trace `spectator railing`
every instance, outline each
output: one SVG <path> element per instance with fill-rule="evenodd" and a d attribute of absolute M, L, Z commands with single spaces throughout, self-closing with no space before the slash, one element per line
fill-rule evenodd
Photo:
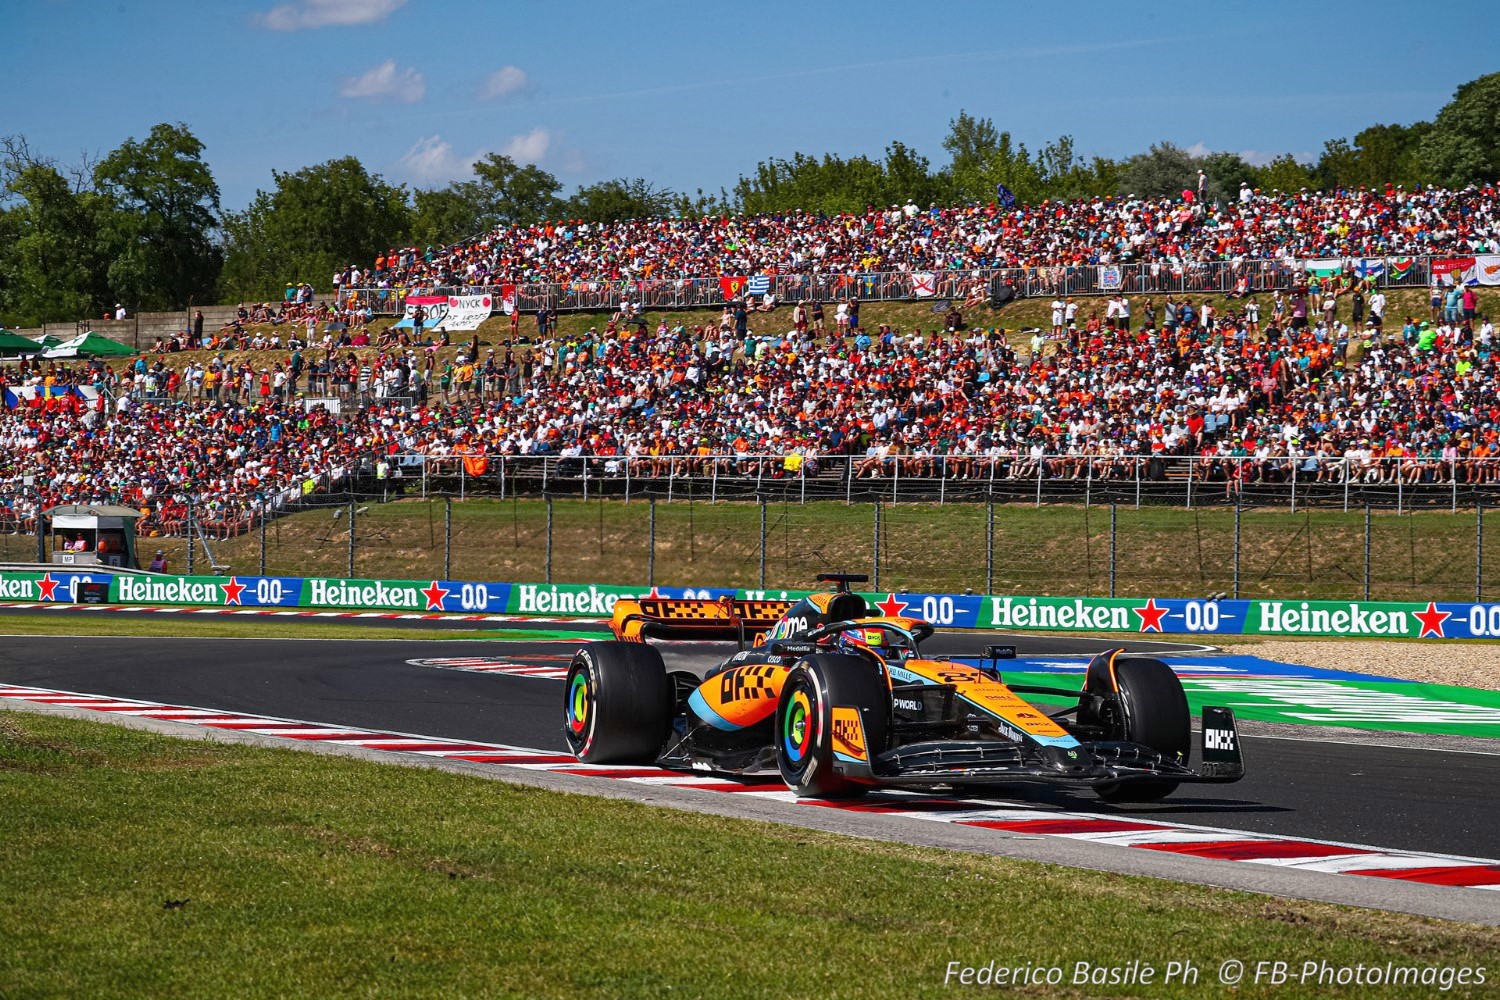
<path fill-rule="evenodd" d="M 1090 455 L 1085 453 L 1020 451 L 988 454 L 800 455 L 746 453 L 642 456 L 411 454 L 389 456 L 387 473 L 364 486 L 381 495 L 447 493 L 458 495 L 532 496 L 563 495 L 590 498 L 739 501 L 771 497 L 783 502 L 974 503 L 978 502 L 1111 504 L 1195 507 L 1233 505 L 1359 509 L 1453 509 L 1500 502 L 1500 457 L 1476 459 L 1411 456 L 1370 458 L 1319 455 L 1217 456 Z"/>
<path fill-rule="evenodd" d="M 820 274 L 805 273 L 781 274 L 770 278 L 769 290 L 781 306 L 805 299 L 825 301 L 988 301 L 991 282 L 998 278 L 1024 297 L 1162 294 L 1268 293 L 1276 289 L 1288 290 L 1307 275 L 1299 259 L 1172 263 L 1164 262 L 1111 265 L 1061 265 L 1045 267 Z M 544 307 L 562 312 L 619 310 L 625 302 L 638 303 L 647 309 L 696 309 L 720 307 L 727 301 L 719 278 L 686 277 L 661 279 L 587 280 L 557 283 L 515 282 L 515 309 L 526 315 Z M 503 286 L 497 284 L 404 288 L 342 288 L 337 298 L 341 306 L 355 297 L 378 315 L 400 315 L 407 295 L 440 292 L 458 295 L 490 294 L 500 311 Z M 1344 270 L 1357 275 L 1365 272 L 1379 288 L 1425 287 L 1430 282 L 1432 256 L 1346 258 Z"/>

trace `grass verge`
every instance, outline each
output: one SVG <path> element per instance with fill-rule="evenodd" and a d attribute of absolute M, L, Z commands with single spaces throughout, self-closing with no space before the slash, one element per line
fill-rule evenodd
<path fill-rule="evenodd" d="M 0 712 L 0 844 L 0 981 L 9 995 L 175 996 L 358 994 L 362 995 L 860 997 L 954 996 L 942 982 L 947 962 L 1048 965 L 1189 959 L 1211 971 L 1224 958 L 1500 967 L 1500 930 L 878 842 L 517 787 L 471 777 L 272 749 L 194 742 L 78 720 Z M 1109 988 L 1112 995 L 1203 996 L 1217 986 L 1178 989 L 1157 983 Z M 1287 985 L 1278 997 L 1362 995 L 1365 989 Z M 1093 996 L 1097 987 L 1036 987 L 1031 995 Z"/>

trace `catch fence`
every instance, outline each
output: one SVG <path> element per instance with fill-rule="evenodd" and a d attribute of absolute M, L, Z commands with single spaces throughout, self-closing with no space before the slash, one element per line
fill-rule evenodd
<path fill-rule="evenodd" d="M 1405 482 L 1398 463 L 1376 462 L 1373 483 L 1357 470 L 1343 481 L 1262 478 L 1234 490 L 1201 477 L 1192 464 L 1143 459 L 1123 477 L 1045 474 L 1036 478 L 859 477 L 844 458 L 787 473 L 783 459 L 752 459 L 763 471 L 715 475 L 701 464 L 668 475 L 584 474 L 596 459 L 569 468 L 567 458 L 491 458 L 477 475 L 459 458 L 424 458 L 400 477 L 365 464 L 264 516 L 207 521 L 208 506 L 195 504 L 173 525 L 144 521 L 138 547 L 143 564 L 160 547 L 172 572 L 234 574 L 783 588 L 812 587 L 819 571 L 867 572 L 882 591 L 1274 598 L 1479 601 L 1500 594 L 1500 488 L 1481 463 L 1451 463 L 1456 481 Z M 34 523 L 0 517 L 0 561 L 29 561 L 38 557 Z"/>

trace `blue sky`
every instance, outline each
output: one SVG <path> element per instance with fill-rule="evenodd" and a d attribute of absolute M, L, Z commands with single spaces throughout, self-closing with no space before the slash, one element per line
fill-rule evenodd
<path fill-rule="evenodd" d="M 226 208 L 239 208 L 282 172 L 351 153 L 392 182 L 435 187 L 465 176 L 474 157 L 498 150 L 553 171 L 566 186 L 635 175 L 681 191 L 726 189 L 760 159 L 795 152 L 880 155 L 888 141 L 899 138 L 940 165 L 948 122 L 961 108 L 992 120 L 1032 148 L 1068 132 L 1082 155 L 1128 156 L 1156 141 L 1241 152 L 1256 163 L 1286 151 L 1312 159 L 1326 138 L 1352 134 L 1368 124 L 1431 118 L 1460 83 L 1497 69 L 1500 21 L 1472 10 L 1424 16 L 1410 2 L 1225 4 L 917 2 L 767 1 L 756 3 L 453 2 L 439 0 L 11 0 L 7 17 L 7 85 L 0 134 L 25 133 L 34 148 L 65 162 L 108 150 L 160 121 L 184 121 L 203 141 Z"/>

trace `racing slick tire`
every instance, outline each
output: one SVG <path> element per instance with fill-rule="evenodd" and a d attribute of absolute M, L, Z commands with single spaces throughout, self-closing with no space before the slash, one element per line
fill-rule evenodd
<path fill-rule="evenodd" d="M 1164 662 L 1150 658 L 1133 658 L 1116 661 L 1114 675 L 1122 717 L 1116 718 L 1115 738 L 1148 746 L 1165 757 L 1186 764 L 1191 746 L 1190 710 L 1180 680 Z M 1171 779 L 1147 778 L 1096 786 L 1099 797 L 1113 803 L 1158 801 L 1175 790 L 1180 782 Z"/>
<path fill-rule="evenodd" d="M 670 732 L 674 693 L 660 653 L 650 646 L 634 642 L 600 641 L 580 648 L 572 658 L 565 688 L 565 715 L 564 734 L 571 751 L 583 762 L 591 764 L 652 764 L 661 752 Z"/>
<path fill-rule="evenodd" d="M 782 686 L 775 717 L 774 737 L 779 770 L 786 784 L 799 796 L 825 799 L 858 797 L 868 791 L 872 784 L 839 772 L 835 767 L 868 773 L 870 763 L 887 745 L 890 728 L 890 695 L 884 679 L 876 665 L 861 656 L 820 654 L 805 657 L 794 666 Z M 835 708 L 840 716 L 836 750 Z M 858 715 L 858 726 L 852 725 L 853 716 Z"/>

